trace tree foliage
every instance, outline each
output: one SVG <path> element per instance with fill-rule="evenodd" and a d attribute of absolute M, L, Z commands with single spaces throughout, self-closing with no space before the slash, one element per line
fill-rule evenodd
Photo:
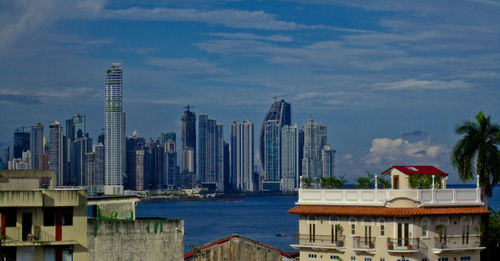
<path fill-rule="evenodd" d="M 413 175 L 409 177 L 409 184 L 411 188 L 420 189 L 431 189 L 432 187 L 432 175 Z M 440 176 L 435 174 L 434 179 L 434 188 L 442 188 L 442 181 Z"/>
<path fill-rule="evenodd" d="M 343 188 L 346 182 L 345 177 L 345 175 L 343 176 L 335 177 L 337 176 L 329 177 L 321 177 L 318 179 L 320 187 L 323 188 L 329 189 L 338 188 Z"/>
<path fill-rule="evenodd" d="M 374 187 L 374 175 L 368 172 L 366 177 L 359 177 L 356 179 L 357 185 L 356 187 L 362 189 L 370 189 Z"/>

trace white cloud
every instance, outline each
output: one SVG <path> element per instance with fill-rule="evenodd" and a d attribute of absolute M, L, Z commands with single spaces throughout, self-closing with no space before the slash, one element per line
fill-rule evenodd
<path fill-rule="evenodd" d="M 244 39 L 257 40 L 261 40 L 279 42 L 290 42 L 294 39 L 290 37 L 285 35 L 276 35 L 262 36 L 254 34 L 246 33 L 212 33 L 209 35 L 221 37 L 229 39 Z"/>
<path fill-rule="evenodd" d="M 385 138 L 376 138 L 372 140 L 369 152 L 363 159 L 365 164 L 369 166 L 376 166 L 381 168 L 396 164 L 408 164 L 412 165 L 419 164 L 443 165 L 443 163 L 447 163 L 448 155 L 449 150 L 445 146 L 437 144 L 432 144 L 429 140 L 413 142 L 400 138 L 395 139 Z"/>
<path fill-rule="evenodd" d="M 462 80 L 442 81 L 436 80 L 421 80 L 410 79 L 406 80 L 387 83 L 378 83 L 374 84 L 374 89 L 385 90 L 427 90 L 432 89 L 436 90 L 449 89 L 457 89 L 468 88 L 473 87 L 473 84 L 466 82 Z"/>
<path fill-rule="evenodd" d="M 228 73 L 228 70 L 218 67 L 214 64 L 206 62 L 193 58 L 183 58 L 179 59 L 171 58 L 150 58 L 146 60 L 148 64 L 163 68 L 175 76 L 186 77 L 196 76 L 200 77 L 203 76 L 207 77 L 224 75 Z"/>

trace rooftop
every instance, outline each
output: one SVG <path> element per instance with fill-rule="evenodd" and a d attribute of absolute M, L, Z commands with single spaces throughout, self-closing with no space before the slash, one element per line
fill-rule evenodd
<path fill-rule="evenodd" d="M 393 166 L 386 170 L 387 171 L 382 172 L 382 174 L 390 174 L 390 171 L 394 168 L 404 173 L 405 174 L 410 176 L 415 175 L 438 175 L 444 177 L 448 176 L 448 174 L 431 165 L 419 165 L 409 166 L 397 165 L 393 165 Z"/>

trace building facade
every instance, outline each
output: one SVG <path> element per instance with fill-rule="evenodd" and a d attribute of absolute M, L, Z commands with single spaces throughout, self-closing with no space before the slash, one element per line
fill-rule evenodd
<path fill-rule="evenodd" d="M 125 118 L 123 110 L 123 95 L 122 66 L 118 63 L 114 63 L 106 70 L 105 79 L 105 165 L 105 186 L 109 188 L 104 190 L 106 194 L 119 194 L 123 193 L 123 176 L 125 172 Z"/>
<path fill-rule="evenodd" d="M 326 125 L 314 122 L 312 114 L 308 119 L 304 126 L 304 148 L 302 164 L 302 173 L 303 177 L 312 178 L 317 178 L 322 176 L 322 158 L 321 151 L 323 147 L 327 144 L 327 127 Z"/>
<path fill-rule="evenodd" d="M 44 151 L 43 150 L 43 125 L 40 123 L 36 123 L 31 127 L 30 142 L 30 149 L 31 153 L 30 162 L 31 160 L 30 167 L 32 169 L 40 169 L 39 164 L 39 159 L 41 155 Z"/>
<path fill-rule="evenodd" d="M 294 191 L 298 188 L 299 172 L 299 130 L 296 124 L 292 126 L 283 126 L 281 133 L 281 172 L 280 191 L 287 192 Z"/>
<path fill-rule="evenodd" d="M 265 179 L 263 182 L 263 190 L 268 191 L 280 191 L 281 173 L 281 126 L 279 120 L 267 120 L 264 125 L 264 158 L 265 156 L 264 165 Z"/>
<path fill-rule="evenodd" d="M 390 176 L 392 183 L 392 189 L 378 189 L 375 181 L 375 189 L 310 189 L 300 188 L 297 205 L 288 212 L 299 215 L 299 233 L 294 235 L 293 247 L 300 250 L 300 260 L 345 260 L 378 261 L 414 261 L 479 260 L 480 251 L 485 248 L 481 245 L 479 232 L 481 215 L 489 214 L 481 200 L 479 186 L 475 189 L 446 189 L 447 174 L 432 166 L 393 166 L 381 174 Z M 409 179 L 425 179 L 433 181 L 429 188 L 410 188 Z"/>
<path fill-rule="evenodd" d="M 184 186 L 194 186 L 196 173 L 196 116 L 194 112 L 190 111 L 191 106 L 187 105 L 181 120 L 181 141 L 182 145 L 181 164 L 181 173 L 185 174 L 182 176 L 191 176 L 192 180 L 191 184 L 186 184 L 186 181 L 182 182 Z"/>
<path fill-rule="evenodd" d="M 224 154 L 223 126 L 217 124 L 215 119 L 209 119 L 207 114 L 199 115 L 198 124 L 199 124 L 198 131 L 199 131 L 198 150 L 199 155 L 198 160 L 199 166 L 198 170 L 199 174 L 199 183 L 204 187 L 222 192 L 224 191 Z"/>
<path fill-rule="evenodd" d="M 65 152 L 64 147 L 64 143 L 63 126 L 57 121 L 53 124 L 49 125 L 49 145 L 48 143 L 49 151 L 49 170 L 55 170 L 56 174 L 57 186 L 61 186 L 65 184 L 64 176 L 65 158 L 64 156 Z"/>
<path fill-rule="evenodd" d="M 231 126 L 231 176 L 232 190 L 239 191 L 257 191 L 257 184 L 253 183 L 254 163 L 254 124 L 250 121 L 247 120 L 243 122 L 234 121 Z"/>

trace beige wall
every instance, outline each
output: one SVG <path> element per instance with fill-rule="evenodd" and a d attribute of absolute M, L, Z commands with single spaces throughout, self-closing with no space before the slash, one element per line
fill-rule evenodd
<path fill-rule="evenodd" d="M 52 170 L 0 170 L 0 190 L 21 190 L 40 189 L 40 179 L 45 178 L 49 179 L 49 186 L 45 189 L 54 189 L 56 185 L 56 172 Z"/>
<path fill-rule="evenodd" d="M 455 215 L 435 217 L 436 216 L 423 216 L 403 218 L 383 217 L 377 217 L 319 216 L 300 215 L 299 222 L 299 234 L 306 235 L 300 243 L 303 245 L 313 244 L 311 245 L 326 247 L 331 244 L 331 233 L 332 225 L 339 224 L 343 227 L 343 235 L 345 235 L 344 249 L 318 251 L 317 249 L 305 248 L 301 248 L 300 255 L 300 260 L 331 260 L 331 255 L 338 256 L 344 260 L 350 260 L 354 256 L 358 260 L 364 261 L 364 257 L 371 257 L 373 261 L 379 261 L 381 257 L 387 261 L 401 259 L 401 253 L 397 253 L 391 254 L 387 252 L 388 248 L 388 238 L 397 238 L 397 223 L 409 223 L 410 238 L 418 238 L 420 243 L 420 250 L 416 253 L 405 253 L 403 254 L 411 260 L 420 260 L 425 257 L 429 260 L 437 260 L 438 257 L 448 257 L 450 261 L 456 256 L 458 261 L 463 256 L 471 256 L 472 260 L 479 260 L 479 250 L 454 251 L 444 252 L 438 255 L 434 253 L 436 246 L 436 225 L 441 224 L 446 224 L 448 231 L 448 240 L 454 240 L 461 244 L 463 227 L 466 223 L 470 225 L 470 245 L 479 233 L 480 216 L 476 215 L 466 216 Z M 361 251 L 352 251 L 355 236 L 364 237 L 366 226 L 371 226 L 372 237 L 376 237 L 375 241 L 374 250 L 372 253 Z M 310 224 L 314 224 L 316 232 L 316 242 L 312 243 L 309 242 L 309 234 Z M 422 226 L 427 226 L 427 235 L 423 237 L 422 230 Z M 351 233 L 352 225 L 355 225 L 355 234 Z M 315 254 L 317 258 L 310 258 L 309 254 Z M 384 227 L 384 235 L 381 235 L 382 224 Z M 453 248 L 450 244 L 449 248 Z M 323 242 L 321 238 L 325 239 Z"/>

